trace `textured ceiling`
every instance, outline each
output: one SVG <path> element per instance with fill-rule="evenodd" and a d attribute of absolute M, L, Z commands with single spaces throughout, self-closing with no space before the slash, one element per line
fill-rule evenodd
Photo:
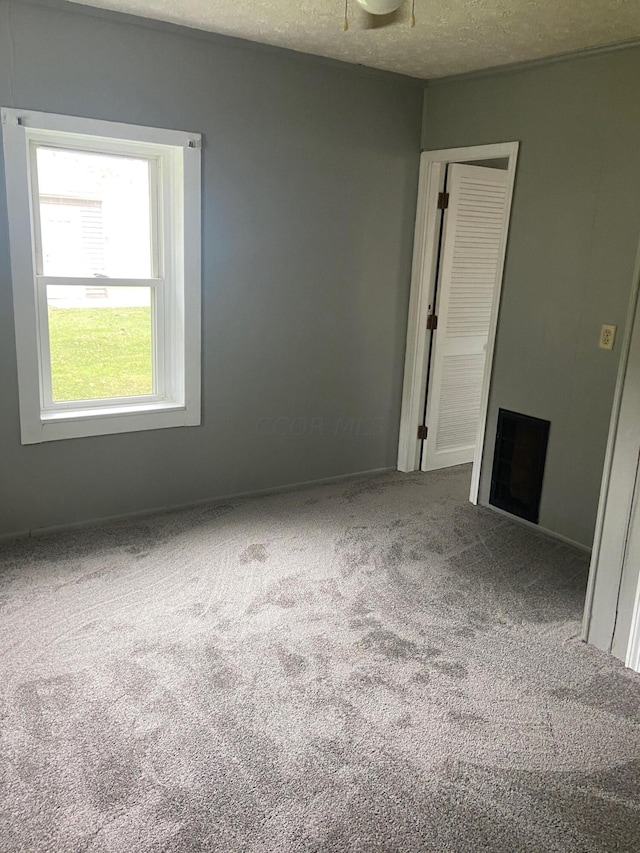
<path fill-rule="evenodd" d="M 410 29 L 411 0 L 406 0 L 395 23 L 384 28 L 366 29 L 368 17 L 353 0 L 349 0 L 350 29 L 343 33 L 344 0 L 75 0 L 81 3 L 119 11 L 350 62 L 424 78 L 431 78 L 556 55 L 589 47 L 605 45 L 640 37 L 640 0 L 415 0 L 416 27 Z"/>

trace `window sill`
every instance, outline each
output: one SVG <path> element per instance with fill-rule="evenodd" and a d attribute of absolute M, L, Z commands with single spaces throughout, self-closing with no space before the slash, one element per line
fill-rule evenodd
<path fill-rule="evenodd" d="M 186 426 L 195 426 L 200 424 L 200 410 L 193 411 L 181 404 L 162 402 L 156 402 L 130 406 L 124 406 L 71 410 L 55 412 L 42 412 L 37 422 L 30 428 L 22 429 L 22 444 L 31 444 L 59 440 Z"/>
<path fill-rule="evenodd" d="M 57 410 L 49 410 L 41 412 L 41 422 L 48 423 L 78 421 L 85 421 L 96 418 L 109 418 L 159 412 L 184 411 L 185 405 L 164 401 L 155 402 L 126 405 L 100 407 L 96 406 L 84 408 Z"/>

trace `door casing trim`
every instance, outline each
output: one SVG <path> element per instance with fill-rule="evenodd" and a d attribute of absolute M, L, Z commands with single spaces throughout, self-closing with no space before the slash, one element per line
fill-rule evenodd
<path fill-rule="evenodd" d="M 618 618 L 620 599 L 628 561 L 628 547 L 634 515 L 640 495 L 638 491 L 640 444 L 637 427 L 640 405 L 635 391 L 637 375 L 637 353 L 640 346 L 640 248 L 639 244 L 619 360 L 619 364 L 603 470 L 582 626 L 582 639 L 624 660 L 627 666 L 640 671 L 640 578 L 636 587 L 630 627 L 622 626 Z"/>
<path fill-rule="evenodd" d="M 439 228 L 442 211 L 437 210 L 437 195 L 443 190 L 446 167 L 449 163 L 462 163 L 471 161 L 508 158 L 507 207 L 502 237 L 497 280 L 492 310 L 481 398 L 478 436 L 473 463 L 469 502 L 477 504 L 485 439 L 488 404 L 497 326 L 519 146 L 518 141 L 467 147 L 426 151 L 421 154 L 408 324 L 397 466 L 399 471 L 410 472 L 420 469 L 421 440 L 417 439 L 417 427 L 421 423 L 424 410 L 430 339 L 431 332 L 427 331 L 427 318 L 434 295 L 437 270 Z"/>

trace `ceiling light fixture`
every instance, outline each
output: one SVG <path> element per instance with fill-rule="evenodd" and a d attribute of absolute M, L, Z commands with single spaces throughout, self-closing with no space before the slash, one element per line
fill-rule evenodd
<path fill-rule="evenodd" d="M 356 0 L 356 3 L 369 15 L 386 19 L 380 20 L 372 19 L 371 24 L 366 28 L 381 28 L 396 23 L 397 19 L 396 14 L 406 0 Z M 345 0 L 345 7 L 343 25 L 343 31 L 349 30 L 348 11 L 348 6 L 349 0 Z M 412 5 L 410 21 L 410 27 L 415 27 L 415 0 L 412 0 Z"/>
<path fill-rule="evenodd" d="M 380 15 L 385 15 L 398 10 L 405 0 L 402 0 L 379 0 L 356 0 L 357 3 L 366 11 L 371 14 Z"/>

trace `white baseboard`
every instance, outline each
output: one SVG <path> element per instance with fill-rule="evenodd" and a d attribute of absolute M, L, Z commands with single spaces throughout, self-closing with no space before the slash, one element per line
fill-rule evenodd
<path fill-rule="evenodd" d="M 287 484 L 262 489 L 239 492 L 201 499 L 195 501 L 178 504 L 163 505 L 127 513 L 96 517 L 85 520 L 3 534 L 0 534 L 0 544 L 17 540 L 84 528 L 137 518 L 142 518 L 158 514 L 208 505 L 214 505 L 238 499 L 276 494 L 314 486 L 324 485 L 373 476 L 396 471 L 396 467 L 383 467 L 318 479 Z"/>
<path fill-rule="evenodd" d="M 481 506 L 494 512 L 516 523 L 525 527 L 535 533 L 537 533 L 546 538 L 555 539 L 572 546 L 586 553 L 591 553 L 592 548 L 570 538 L 507 512 L 490 504 L 481 503 Z"/>

